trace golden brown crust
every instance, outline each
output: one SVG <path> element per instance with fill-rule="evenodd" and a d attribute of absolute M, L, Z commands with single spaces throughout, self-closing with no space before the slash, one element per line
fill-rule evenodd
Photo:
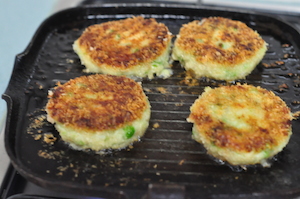
<path fill-rule="evenodd" d="M 97 75 L 84 76 L 73 79 L 62 85 L 59 84 L 49 95 L 50 98 L 46 107 L 47 113 L 54 121 L 58 122 L 77 130 L 94 131 L 113 130 L 121 127 L 140 118 L 145 110 L 149 107 L 148 100 L 143 91 L 141 85 L 133 80 L 123 76 L 102 75 L 96 74 Z"/>
<path fill-rule="evenodd" d="M 140 16 L 138 17 L 128 18 L 123 20 L 113 21 L 90 26 L 86 29 L 78 40 L 80 47 L 93 61 L 98 66 L 104 64 L 111 67 L 125 70 L 141 63 L 146 63 L 154 60 L 165 51 L 172 36 L 169 32 L 167 27 L 163 24 L 158 22 L 153 18 L 145 19 Z"/>
<path fill-rule="evenodd" d="M 220 17 L 211 17 L 209 18 L 205 18 L 200 21 L 196 20 L 184 25 L 180 30 L 176 43 L 181 49 L 195 56 L 196 60 L 201 63 L 209 62 L 210 63 L 217 63 L 225 65 L 229 67 L 239 64 L 252 57 L 267 43 L 260 37 L 258 33 L 254 31 L 245 24 L 239 21 L 236 21 Z"/>
<path fill-rule="evenodd" d="M 292 118 L 290 110 L 282 100 L 272 92 L 262 88 L 248 85 L 236 85 L 234 86 L 225 86 L 204 92 L 195 102 L 191 108 L 191 113 L 188 119 L 189 121 L 194 122 L 194 124 L 206 141 L 214 146 L 226 148 L 238 152 L 257 152 L 277 146 L 289 139 L 291 131 L 291 122 Z M 237 120 L 246 123 L 242 128 L 223 122 L 233 115 L 230 111 L 240 113 L 235 115 Z M 215 119 L 221 115 L 228 117 L 221 119 Z"/>

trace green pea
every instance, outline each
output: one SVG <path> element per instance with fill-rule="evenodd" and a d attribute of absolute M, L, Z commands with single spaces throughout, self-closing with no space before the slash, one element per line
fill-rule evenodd
<path fill-rule="evenodd" d="M 79 146 L 84 146 L 85 144 L 86 143 L 82 141 L 78 141 L 75 143 Z"/>
<path fill-rule="evenodd" d="M 83 83 L 77 82 L 79 83 L 76 83 L 77 86 L 83 88 L 87 87 L 87 85 Z"/>
<path fill-rule="evenodd" d="M 196 39 L 196 41 L 200 43 L 204 43 L 204 40 L 202 39 Z"/>
<path fill-rule="evenodd" d="M 270 157 L 272 150 L 271 149 L 267 149 L 263 151 L 264 153 L 264 157 L 266 158 Z"/>
<path fill-rule="evenodd" d="M 73 92 L 69 92 L 68 91 L 67 96 L 72 97 L 74 96 L 74 93 Z"/>
<path fill-rule="evenodd" d="M 185 60 L 181 57 L 179 57 L 178 60 L 182 65 L 185 65 Z"/>
<path fill-rule="evenodd" d="M 153 67 L 159 67 L 157 66 L 162 65 L 162 62 L 160 61 L 154 61 L 152 64 Z"/>
<path fill-rule="evenodd" d="M 120 34 L 116 34 L 115 37 L 116 40 L 120 40 L 121 39 L 121 35 Z"/>
<path fill-rule="evenodd" d="M 130 52 L 135 53 L 137 52 L 141 49 L 135 48 L 134 48 L 130 50 L 132 51 Z"/>
<path fill-rule="evenodd" d="M 128 140 L 130 138 L 134 135 L 135 131 L 135 128 L 132 126 L 127 126 L 123 129 L 125 132 L 125 136 Z"/>

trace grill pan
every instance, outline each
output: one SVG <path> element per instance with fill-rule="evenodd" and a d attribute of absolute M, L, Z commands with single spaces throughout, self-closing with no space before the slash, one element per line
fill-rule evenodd
<path fill-rule="evenodd" d="M 217 86 L 227 84 L 222 81 L 217 81 L 201 78 L 194 80 L 188 79 L 185 72 L 177 61 L 173 63 L 174 75 L 167 79 L 142 80 L 143 87 L 152 107 L 150 125 L 143 138 L 126 149 L 109 151 L 105 154 L 97 154 L 91 151 L 83 152 L 70 149 L 60 138 L 53 126 L 46 122 L 44 108 L 47 101 L 47 92 L 59 81 L 63 83 L 73 78 L 84 75 L 79 59 L 72 49 L 72 44 L 88 25 L 139 15 L 156 18 L 156 20 L 166 24 L 175 36 L 182 24 L 208 16 L 220 16 L 242 21 L 258 32 L 270 46 L 263 60 L 247 78 L 232 83 L 246 83 L 272 90 L 286 102 L 293 112 L 298 111 L 300 106 L 299 96 L 300 92 L 300 62 L 299 58 L 300 35 L 292 26 L 274 17 L 251 12 L 239 12 L 232 10 L 222 10 L 203 7 L 191 7 L 168 5 L 161 6 L 146 4 L 138 5 L 126 5 L 98 7 L 79 7 L 66 10 L 49 17 L 39 28 L 26 50 L 17 56 L 11 80 L 3 96 L 9 106 L 5 134 L 5 146 L 12 163 L 18 172 L 33 183 L 48 189 L 82 195 L 112 198 L 157 198 L 174 194 L 176 198 L 250 198 L 254 197 L 290 198 L 300 195 L 300 125 L 298 120 L 293 121 L 293 134 L 287 147 L 273 159 L 271 168 L 263 168 L 259 165 L 251 166 L 245 170 L 238 167 L 231 167 L 208 156 L 202 146 L 191 139 L 192 124 L 186 122 L 186 118 L 189 114 L 189 108 L 206 86 Z"/>

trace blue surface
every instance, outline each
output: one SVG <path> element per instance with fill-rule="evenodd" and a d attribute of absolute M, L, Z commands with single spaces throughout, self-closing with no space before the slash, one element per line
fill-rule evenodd
<path fill-rule="evenodd" d="M 1 96 L 4 93 L 9 81 L 14 64 L 15 58 L 16 55 L 24 51 L 39 26 L 51 13 L 55 4 L 56 0 L 0 0 L 0 26 L 1 24 L 0 33 L 0 70 L 1 68 L 0 77 L 0 92 Z M 1 99 L 0 102 L 0 129 L 2 128 L 6 114 L 6 102 Z"/>

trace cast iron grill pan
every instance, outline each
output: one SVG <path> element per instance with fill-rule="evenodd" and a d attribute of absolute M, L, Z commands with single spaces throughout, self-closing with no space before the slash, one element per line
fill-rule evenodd
<path fill-rule="evenodd" d="M 144 137 L 132 146 L 122 150 L 110 151 L 102 156 L 91 151 L 83 152 L 70 149 L 60 138 L 53 126 L 45 121 L 44 107 L 47 102 L 47 92 L 59 81 L 63 83 L 73 78 L 84 75 L 79 59 L 72 49 L 72 44 L 88 25 L 139 15 L 156 18 L 160 22 L 165 23 L 173 34 L 177 34 L 182 24 L 208 16 L 221 16 L 242 21 L 252 28 L 258 31 L 270 46 L 263 60 L 247 78 L 236 82 L 246 83 L 272 90 L 286 102 L 293 112 L 299 110 L 300 81 L 299 76 L 300 63 L 299 58 L 300 36 L 298 32 L 286 23 L 270 16 L 217 9 L 164 6 L 139 5 L 135 6 L 100 7 L 85 7 L 70 9 L 53 15 L 41 25 L 25 52 L 17 56 L 11 80 L 3 97 L 8 103 L 8 115 L 5 138 L 6 149 L 15 168 L 27 179 L 41 186 L 52 190 L 68 192 L 85 195 L 119 198 L 141 198 L 155 187 L 166 191 L 175 190 L 183 194 L 187 198 L 202 198 L 264 197 L 269 196 L 282 198 L 295 196 L 300 193 L 300 159 L 299 155 L 300 129 L 299 121 L 293 121 L 293 134 L 287 147 L 273 159 L 272 168 L 263 168 L 259 166 L 248 167 L 247 170 L 222 164 L 206 154 L 205 148 L 191 139 L 191 124 L 186 122 L 190 106 L 206 86 L 215 87 L 226 83 L 202 78 L 196 80 L 196 85 L 191 85 L 186 78 L 185 72 L 177 61 L 173 65 L 174 75 L 167 79 L 142 80 L 143 87 L 152 107 L 150 125 Z"/>

